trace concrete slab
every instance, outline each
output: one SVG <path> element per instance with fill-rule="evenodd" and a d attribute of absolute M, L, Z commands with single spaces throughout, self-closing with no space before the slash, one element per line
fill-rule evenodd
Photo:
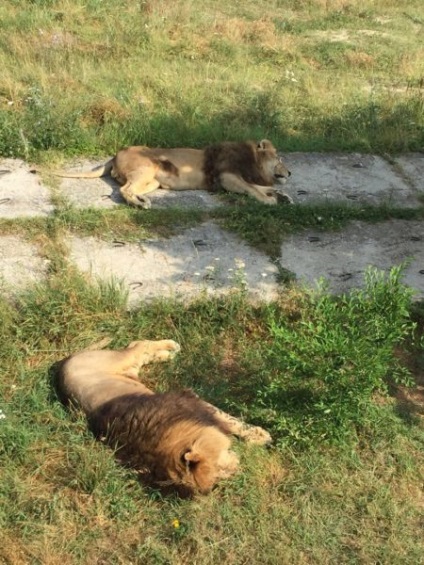
<path fill-rule="evenodd" d="M 204 293 L 211 296 L 230 292 L 234 288 L 246 287 L 252 299 L 270 300 L 276 297 L 278 286 L 276 282 L 277 269 L 266 256 L 255 250 L 250 248 L 236 237 L 222 230 L 213 223 L 209 222 L 188 230 L 168 240 L 152 240 L 138 244 L 129 244 L 122 246 L 90 237 L 86 238 L 69 237 L 70 258 L 82 272 L 89 273 L 93 278 L 121 280 L 129 291 L 129 307 L 133 307 L 143 300 L 148 300 L 157 297 L 173 297 L 187 300 Z"/>
<path fill-rule="evenodd" d="M 404 174 L 408 179 L 414 188 L 424 196 L 424 153 L 412 153 L 400 156 L 395 158 L 395 162 L 400 168 Z"/>
<path fill-rule="evenodd" d="M 38 255 L 36 247 L 15 236 L 0 236 L 0 290 L 7 295 L 12 295 L 24 289 L 28 288 L 35 283 L 40 282 L 45 276 L 49 262 Z"/>
<path fill-rule="evenodd" d="M 347 154 L 292 153 L 283 155 L 288 167 L 292 172 L 292 176 L 283 189 L 290 194 L 297 204 L 337 202 L 359 206 L 364 204 L 377 205 L 393 205 L 405 207 L 420 207 L 417 191 L 413 184 L 407 181 L 397 169 L 380 157 L 355 153 Z M 421 178 L 419 170 L 415 171 L 411 164 L 411 177 L 419 184 L 416 174 Z"/>
<path fill-rule="evenodd" d="M 106 177 L 96 179 L 84 179 L 66 178 L 60 179 L 59 191 L 71 204 L 80 209 L 89 207 L 102 208 L 113 208 L 120 204 L 126 204 L 119 193 L 119 184 L 107 175 Z M 173 191 L 160 189 L 148 194 L 154 208 L 168 208 L 172 207 L 210 209 L 218 207 L 221 203 L 216 196 L 206 191 Z M 66 168 L 67 171 L 82 171 L 90 170 L 102 162 L 101 160 L 96 162 L 90 161 L 83 161 Z"/>
<path fill-rule="evenodd" d="M 405 270 L 404 283 L 416 291 L 416 299 L 424 299 L 424 223 L 416 221 L 393 220 L 376 224 L 370 224 L 363 222 L 353 222 L 340 232 L 322 232 L 309 230 L 291 237 L 284 242 L 281 251 L 281 265 L 296 274 L 298 279 L 310 286 L 315 286 L 318 279 L 322 277 L 328 281 L 330 290 L 338 294 L 363 285 L 365 271 L 369 264 L 387 272 L 392 266 L 401 264 L 405 261 L 409 262 Z"/>
<path fill-rule="evenodd" d="M 282 189 L 289 193 L 296 203 L 337 202 L 355 205 L 393 205 L 407 207 L 420 207 L 419 194 L 423 190 L 424 156 L 418 152 L 397 158 L 395 166 L 379 156 L 355 153 L 350 154 L 291 153 L 283 156 L 293 174 L 289 182 Z M 90 206 L 108 208 L 123 202 L 120 196 L 118 184 L 108 177 L 101 179 L 63 179 L 59 189 L 78 208 Z M 159 190 L 151 193 L 152 206 L 161 208 L 177 206 L 186 207 L 213 208 L 219 205 L 219 198 L 205 191 L 185 191 L 179 192 Z M 75 163 L 66 170 L 73 171 L 90 170 L 103 161 L 85 161 Z"/>
<path fill-rule="evenodd" d="M 0 171 L 6 171 L 0 175 L 0 218 L 7 218 L 30 217 L 45 216 L 52 212 L 54 208 L 50 201 L 50 192 L 46 187 L 42 185 L 38 175 L 31 174 L 29 165 L 20 160 L 10 159 L 0 159 Z"/>

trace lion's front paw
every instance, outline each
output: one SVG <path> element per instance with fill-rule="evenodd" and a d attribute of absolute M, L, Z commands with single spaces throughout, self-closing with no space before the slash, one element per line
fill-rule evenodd
<path fill-rule="evenodd" d="M 269 195 L 261 201 L 264 202 L 262 203 L 269 205 L 276 205 L 278 202 L 278 200 L 276 196 L 273 196 Z"/>
<path fill-rule="evenodd" d="M 272 438 L 269 432 L 258 426 L 249 426 L 249 428 L 243 432 L 243 439 L 248 443 L 260 445 L 267 445 L 272 443 Z"/>
<path fill-rule="evenodd" d="M 277 199 L 278 203 L 291 204 L 289 205 L 294 204 L 294 202 L 293 198 L 286 193 L 284 192 L 277 191 Z"/>
<path fill-rule="evenodd" d="M 176 341 L 172 340 L 161 340 L 152 343 L 152 352 L 153 358 L 157 361 L 167 361 L 173 359 L 176 355 L 181 349 L 180 345 Z"/>
<path fill-rule="evenodd" d="M 163 353 L 168 355 L 168 357 L 172 358 L 181 350 L 181 346 L 176 341 L 172 340 L 163 340 L 157 343 L 160 344 L 160 349 Z"/>
<path fill-rule="evenodd" d="M 145 196 L 141 195 L 135 195 L 133 199 L 132 200 L 132 204 L 143 209 L 150 209 L 151 207 L 151 202 L 149 198 Z"/>

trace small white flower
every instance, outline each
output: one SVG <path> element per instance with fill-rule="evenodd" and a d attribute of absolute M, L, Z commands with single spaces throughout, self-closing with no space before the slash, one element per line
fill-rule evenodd
<path fill-rule="evenodd" d="M 213 260 L 217 261 L 220 261 L 220 258 L 216 258 Z"/>
<path fill-rule="evenodd" d="M 266 277 L 268 276 L 267 273 L 261 273 L 261 276 L 265 278 Z"/>
<path fill-rule="evenodd" d="M 199 272 L 195 272 L 194 275 L 195 276 L 200 276 L 200 273 Z"/>
<path fill-rule="evenodd" d="M 215 269 L 215 267 L 211 265 L 208 266 L 207 267 L 206 265 L 205 270 L 210 271 L 214 271 Z"/>
<path fill-rule="evenodd" d="M 286 79 L 291 81 L 294 82 L 298 82 L 296 78 L 295 77 L 294 72 L 290 70 L 286 70 L 285 75 Z"/>

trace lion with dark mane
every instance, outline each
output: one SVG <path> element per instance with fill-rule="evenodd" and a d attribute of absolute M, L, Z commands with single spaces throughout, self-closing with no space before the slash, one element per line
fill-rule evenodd
<path fill-rule="evenodd" d="M 91 171 L 73 172 L 55 172 L 57 176 L 72 178 L 97 178 L 109 174 L 121 184 L 120 193 L 127 203 L 142 208 L 150 208 L 151 204 L 147 194 L 159 188 L 175 190 L 195 190 L 199 189 L 212 190 L 219 186 L 230 192 L 248 194 L 263 203 L 273 205 L 282 200 L 292 203 L 292 197 L 274 187 L 275 183 L 283 184 L 291 175 L 271 141 L 265 139 L 259 142 L 224 142 L 209 146 L 204 149 L 176 148 L 167 149 L 138 146 L 129 147 L 119 151 L 115 157 Z"/>
<path fill-rule="evenodd" d="M 77 353 L 59 363 L 56 379 L 56 386 L 59 397 L 65 404 L 70 403 L 82 409 L 95 436 L 109 445 L 114 449 L 119 460 L 141 472 L 151 482 L 160 486 L 174 487 L 180 494 L 208 493 L 219 480 L 230 476 L 236 472 L 238 467 L 238 457 L 231 450 L 231 434 L 242 438 L 251 443 L 266 444 L 271 441 L 269 434 L 261 428 L 248 425 L 205 402 L 190 391 L 155 394 L 138 380 L 139 368 L 148 363 L 165 361 L 173 358 L 180 349 L 179 345 L 171 340 L 155 341 L 135 341 L 123 350 L 88 350 Z"/>

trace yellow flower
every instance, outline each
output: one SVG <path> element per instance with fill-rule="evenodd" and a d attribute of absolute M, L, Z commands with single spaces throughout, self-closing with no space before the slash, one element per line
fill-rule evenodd
<path fill-rule="evenodd" d="M 180 527 L 180 523 L 178 519 L 174 519 L 172 522 L 172 526 L 176 529 L 178 529 Z"/>

